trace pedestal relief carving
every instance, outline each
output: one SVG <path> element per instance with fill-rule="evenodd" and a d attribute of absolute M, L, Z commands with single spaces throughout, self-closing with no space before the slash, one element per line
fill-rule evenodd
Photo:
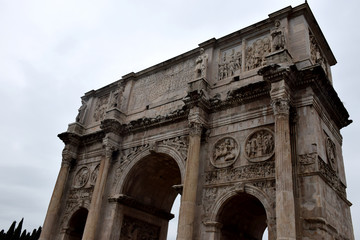
<path fill-rule="evenodd" d="M 246 65 L 246 70 L 249 70 L 257 68 L 265 65 L 266 63 L 265 56 L 269 53 L 271 52 L 271 43 L 269 37 L 266 36 L 261 38 L 257 39 L 248 45 L 246 49 L 246 53 L 245 58 L 246 56 L 246 60 L 245 67 Z"/>
<path fill-rule="evenodd" d="M 131 240 L 129 239 L 138 240 L 158 240 L 160 236 L 160 227 L 137 219 L 126 216 L 124 216 L 124 218 L 121 231 L 120 240 Z"/>
<path fill-rule="evenodd" d="M 88 181 L 90 176 L 90 172 L 88 167 L 81 167 L 77 172 L 74 181 L 74 187 L 76 188 L 80 188 L 85 186 Z"/>
<path fill-rule="evenodd" d="M 212 165 L 218 168 L 228 167 L 234 163 L 239 155 L 240 149 L 239 145 L 235 139 L 231 137 L 224 137 L 226 138 L 219 139 L 214 145 L 211 158 L 210 159 Z"/>
<path fill-rule="evenodd" d="M 336 147 L 334 142 L 328 137 L 327 136 L 325 145 L 326 147 L 326 153 L 328 162 L 331 168 L 336 172 L 337 170 L 336 153 Z"/>
<path fill-rule="evenodd" d="M 260 129 L 250 134 L 247 138 L 245 142 L 245 157 L 251 162 L 259 162 L 267 160 L 273 156 L 274 154 L 274 148 L 275 144 L 274 140 L 274 136 L 273 132 L 268 129 Z"/>
<path fill-rule="evenodd" d="M 237 47 L 230 50 L 224 51 L 221 53 L 222 55 L 219 66 L 218 67 L 219 71 L 218 76 L 219 80 L 221 80 L 230 77 L 234 77 L 232 76 L 237 75 L 240 73 L 241 69 L 242 58 L 241 45 Z"/>

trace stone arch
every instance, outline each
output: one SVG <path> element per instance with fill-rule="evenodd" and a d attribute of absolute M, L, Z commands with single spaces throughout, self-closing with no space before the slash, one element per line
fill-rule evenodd
<path fill-rule="evenodd" d="M 240 195 L 247 195 L 251 196 L 262 204 L 263 207 L 266 214 L 266 221 L 268 228 L 269 235 L 269 239 L 273 239 L 275 236 L 275 217 L 276 219 L 275 210 L 275 203 L 273 199 L 266 193 L 262 190 L 256 187 L 249 184 L 241 185 L 234 186 L 231 190 L 226 193 L 222 195 L 217 197 L 211 208 L 211 214 L 208 222 L 204 224 L 211 228 L 215 227 L 219 228 L 222 226 L 219 220 L 220 215 L 222 211 L 228 202 L 232 199 Z M 218 233 L 211 238 L 216 240 L 220 239 L 220 232 L 218 228 L 217 230 L 211 230 Z"/>
<path fill-rule="evenodd" d="M 181 183 L 183 183 L 185 174 L 185 157 L 177 150 L 173 147 L 166 145 L 160 145 L 156 147 L 156 150 L 150 150 L 150 148 L 146 149 L 142 151 L 136 155 L 130 158 L 125 160 L 126 162 L 127 163 L 123 163 L 123 169 L 121 170 L 121 174 L 118 179 L 117 177 L 115 180 L 116 181 L 114 190 L 113 194 L 115 195 L 121 193 L 122 193 L 124 185 L 125 180 L 130 172 L 136 164 L 138 164 L 141 160 L 154 153 L 163 154 L 164 154 L 172 158 L 176 162 L 178 167 L 180 171 L 181 179 Z"/>

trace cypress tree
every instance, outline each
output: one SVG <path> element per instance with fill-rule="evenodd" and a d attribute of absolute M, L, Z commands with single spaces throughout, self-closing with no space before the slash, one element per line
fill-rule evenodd
<path fill-rule="evenodd" d="M 22 229 L 23 222 L 24 218 L 22 218 L 14 232 L 14 233 L 11 239 L 13 240 L 17 240 L 21 237 L 20 236 Z"/>
<path fill-rule="evenodd" d="M 14 221 L 7 232 L 4 240 L 11 240 L 12 237 L 14 233 L 16 222 L 17 221 Z"/>

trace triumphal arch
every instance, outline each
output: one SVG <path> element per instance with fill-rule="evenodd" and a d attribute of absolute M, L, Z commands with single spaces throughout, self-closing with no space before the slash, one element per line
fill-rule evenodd
<path fill-rule="evenodd" d="M 66 132 L 58 135 L 65 144 L 61 167 L 45 220 L 41 240 L 113 239 L 166 240 L 168 223 L 174 216 L 170 211 L 177 195 L 181 194 L 177 240 L 202 239 L 206 240 L 245 239 L 261 239 L 267 227 L 269 239 L 354 239 L 350 210 L 351 203 L 347 199 L 340 129 L 351 123 L 347 112 L 332 85 L 331 66 L 337 62 L 307 3 L 294 7 L 288 7 L 271 14 L 267 19 L 218 39 L 211 39 L 202 43 L 196 48 L 166 61 L 136 73 L 129 73 L 116 82 L 85 94 L 75 123 L 70 124 Z"/>

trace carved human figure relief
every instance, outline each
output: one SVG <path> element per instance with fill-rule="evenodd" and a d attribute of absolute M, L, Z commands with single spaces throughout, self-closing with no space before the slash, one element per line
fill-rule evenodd
<path fill-rule="evenodd" d="M 81 167 L 77 172 L 75 178 L 74 187 L 76 188 L 80 188 L 85 186 L 88 181 L 90 176 L 90 172 L 88 168 L 86 167 Z"/>
<path fill-rule="evenodd" d="M 266 62 L 265 58 L 267 54 L 271 52 L 271 45 L 270 40 L 266 35 L 265 37 L 257 39 L 248 45 L 246 49 L 246 70 L 249 70 L 263 66 L 267 63 Z"/>
<path fill-rule="evenodd" d="M 236 160 L 239 154 L 240 150 L 239 145 L 235 139 L 231 137 L 224 137 L 226 138 L 219 139 L 215 144 L 213 148 L 212 156 L 211 157 L 211 161 L 212 165 L 218 168 L 226 167 L 232 165 Z"/>
<path fill-rule="evenodd" d="M 242 46 L 238 46 L 238 47 L 228 50 L 222 52 L 222 56 L 220 60 L 218 77 L 220 81 L 221 80 L 230 77 L 232 77 L 239 74 L 241 69 L 242 54 L 240 50 Z"/>
<path fill-rule="evenodd" d="M 281 24 L 279 20 L 275 21 L 275 28 L 271 31 L 272 43 L 272 51 L 277 51 L 285 48 L 285 38 L 284 33 L 280 27 Z"/>
<path fill-rule="evenodd" d="M 96 103 L 96 106 L 93 117 L 95 121 L 100 121 L 104 119 L 105 115 L 108 105 L 108 100 L 109 96 L 104 96 L 100 98 L 99 98 Z"/>
<path fill-rule="evenodd" d="M 275 144 L 274 139 L 274 137 L 273 132 L 267 129 L 262 129 L 254 132 L 250 134 L 247 138 L 245 142 L 245 155 L 247 159 L 251 162 L 258 162 L 268 160 L 274 153 Z"/>
<path fill-rule="evenodd" d="M 76 122 L 78 122 L 82 124 L 83 122 L 84 124 L 84 121 L 87 109 L 87 102 L 84 100 L 82 100 L 82 104 L 80 108 L 78 109 L 78 113 L 76 117 Z"/>
<path fill-rule="evenodd" d="M 195 64 L 195 78 L 204 78 L 206 77 L 206 73 L 208 61 L 208 55 L 206 54 L 205 53 L 203 48 L 200 48 L 200 56 L 197 57 Z"/>
<path fill-rule="evenodd" d="M 326 153 L 328 161 L 329 164 L 332 169 L 332 170 L 337 171 L 336 162 L 336 147 L 334 142 L 328 137 L 326 139 Z"/>

